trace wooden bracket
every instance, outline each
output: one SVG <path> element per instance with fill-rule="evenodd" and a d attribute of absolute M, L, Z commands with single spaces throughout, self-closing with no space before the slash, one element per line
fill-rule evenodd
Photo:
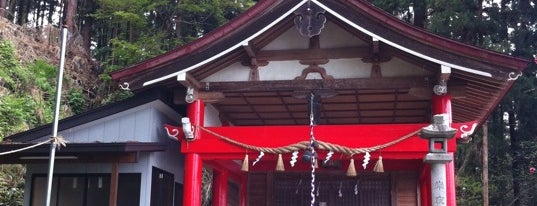
<path fill-rule="evenodd" d="M 181 104 L 190 103 L 194 101 L 199 99 L 204 101 L 206 103 L 213 103 L 218 102 L 224 99 L 225 95 L 221 92 L 209 92 L 201 91 L 191 88 L 187 88 L 187 90 L 186 94 L 181 92 L 175 92 L 174 95 L 174 100 L 173 100 L 175 104 Z"/>
<path fill-rule="evenodd" d="M 451 67 L 445 66 L 446 65 L 441 65 L 441 71 L 439 77 L 439 81 L 441 82 L 443 81 L 447 82 L 450 77 L 451 71 Z"/>
<path fill-rule="evenodd" d="M 311 73 L 319 73 L 321 76 L 323 80 L 330 80 L 328 81 L 334 80 L 333 76 L 327 74 L 325 69 L 316 65 L 311 65 L 303 70 L 301 75 L 295 78 L 294 80 L 306 80 L 308 74 Z"/>
<path fill-rule="evenodd" d="M 250 59 L 250 61 L 248 62 L 243 62 L 243 65 L 248 66 L 249 66 L 251 70 L 249 76 L 249 80 L 252 81 L 259 81 L 259 66 L 264 66 L 268 65 L 268 61 L 258 61 L 256 55 L 255 49 L 251 46 L 247 44 L 248 45 L 243 45 L 243 47 L 247 54 Z"/>
<path fill-rule="evenodd" d="M 184 72 L 177 74 L 177 81 L 181 84 L 187 88 L 193 88 L 196 90 L 203 88 L 201 83 L 191 75 L 188 73 Z"/>
<path fill-rule="evenodd" d="M 391 56 L 384 56 L 380 54 L 380 43 L 378 39 L 373 38 L 371 48 L 371 52 L 372 54 L 363 58 L 362 57 L 362 62 L 366 63 L 370 63 L 372 64 L 371 71 L 371 78 L 380 78 L 382 77 L 382 73 L 380 63 L 387 62 L 391 60 Z"/>

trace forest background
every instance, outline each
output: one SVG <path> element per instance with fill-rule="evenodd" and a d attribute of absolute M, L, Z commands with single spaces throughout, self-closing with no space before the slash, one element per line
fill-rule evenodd
<path fill-rule="evenodd" d="M 194 40 L 238 15 L 257 2 L 249 0 L 20 0 L 0 0 L 0 140 L 9 135 L 51 122 L 57 71 L 59 26 L 66 25 L 69 31 L 69 40 L 61 117 L 66 117 L 130 96 L 111 81 L 107 73 L 158 55 Z M 488 134 L 485 139 L 481 129 L 468 144 L 459 144 L 456 156 L 457 194 L 458 205 L 537 205 L 537 174 L 533 174 L 537 165 L 537 69 L 536 62 L 529 66 L 487 121 Z M 412 25 L 461 42 L 522 58 L 534 59 L 537 52 L 537 0 L 368 0 L 378 7 Z M 22 205 L 24 181 L 24 165 L 0 165 L 0 205 Z M 488 155 L 483 159 L 483 148 L 488 148 Z M 488 162 L 488 168 L 482 166 L 485 158 Z M 484 178 L 483 171 L 488 171 L 488 178 Z M 482 187 L 488 188 L 488 194 L 483 192 Z"/>

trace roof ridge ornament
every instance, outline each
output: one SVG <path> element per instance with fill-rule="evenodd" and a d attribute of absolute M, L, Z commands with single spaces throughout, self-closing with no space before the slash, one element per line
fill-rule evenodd
<path fill-rule="evenodd" d="M 294 22 L 297 29 L 302 36 L 312 37 L 320 34 L 322 29 L 324 28 L 324 24 L 326 23 L 325 10 L 315 4 L 313 4 L 309 1 L 303 5 L 294 12 L 295 14 Z"/>

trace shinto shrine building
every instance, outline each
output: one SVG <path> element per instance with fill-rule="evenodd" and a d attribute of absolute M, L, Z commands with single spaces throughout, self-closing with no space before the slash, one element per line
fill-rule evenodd
<path fill-rule="evenodd" d="M 136 93 L 132 98 L 63 120 L 60 124 L 60 134 L 70 142 L 58 152 L 57 178 L 57 203 L 75 201 L 61 194 L 72 192 L 86 202 L 69 205 L 88 205 L 98 197 L 110 205 L 174 205 L 201 206 L 202 188 L 202 168 L 208 168 L 213 173 L 212 206 L 265 206 L 317 205 L 321 206 L 374 205 L 384 206 L 431 205 L 456 205 L 454 158 L 457 142 L 467 142 L 479 126 L 483 124 L 494 108 L 526 67 L 529 61 L 471 46 L 435 35 L 405 23 L 365 1 L 357 0 L 260 0 L 255 6 L 221 27 L 186 45 L 148 60 L 112 73 L 112 80 Z M 32 150 L 0 158 L 3 163 L 24 163 L 28 164 L 25 205 L 38 205 L 43 198 L 37 186 L 42 185 L 46 171 L 46 147 L 39 147 Z M 21 144 L 3 144 L 0 148 L 6 150 L 46 139 L 50 125 L 11 136 L 7 139 Z M 86 190 L 78 192 L 79 185 L 85 185 Z M 99 193 L 99 186 L 110 188 Z"/>

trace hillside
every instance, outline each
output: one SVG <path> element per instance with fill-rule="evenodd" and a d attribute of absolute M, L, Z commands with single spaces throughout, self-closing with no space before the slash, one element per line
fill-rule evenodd
<path fill-rule="evenodd" d="M 39 29 L 21 26 L 11 23 L 0 17 L 0 135 L 0 139 L 13 133 L 35 127 L 52 121 L 52 114 L 56 84 L 57 70 L 59 64 L 60 42 L 59 44 L 60 29 L 52 26 L 47 26 Z M 61 116 L 65 117 L 85 110 L 101 100 L 102 81 L 100 81 L 98 75 L 100 71 L 98 63 L 92 59 L 90 54 L 81 47 L 79 35 L 69 35 L 63 86 Z"/>

